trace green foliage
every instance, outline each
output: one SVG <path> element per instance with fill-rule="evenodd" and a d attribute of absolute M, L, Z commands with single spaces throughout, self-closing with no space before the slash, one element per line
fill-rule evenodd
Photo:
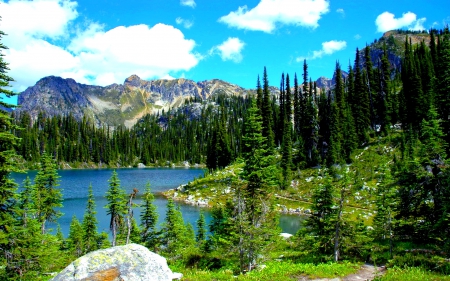
<path fill-rule="evenodd" d="M 195 244 L 195 237 L 185 224 L 181 213 L 180 209 L 176 207 L 172 199 L 168 199 L 166 217 L 162 227 L 162 245 L 165 247 L 164 252 L 166 254 L 171 258 L 175 260 L 180 259 L 190 252 Z"/>
<path fill-rule="evenodd" d="M 82 227 L 83 233 L 84 249 L 84 253 L 88 253 L 97 249 L 97 245 L 98 233 L 97 228 L 96 207 L 95 200 L 92 187 L 90 183 L 88 191 L 88 198 L 85 212 L 83 218 Z"/>
<path fill-rule="evenodd" d="M 197 221 L 197 231 L 196 240 L 199 246 L 202 247 L 206 240 L 206 223 L 204 215 L 202 211 L 200 211 L 199 219 Z"/>
<path fill-rule="evenodd" d="M 149 181 L 146 185 L 146 188 L 143 195 L 143 202 L 141 206 L 143 209 L 140 216 L 141 220 L 141 240 L 149 249 L 153 249 L 157 244 L 158 233 L 156 229 L 156 224 L 158 220 L 158 214 L 156 208 L 157 207 L 153 204 L 154 196 L 151 191 Z"/>
<path fill-rule="evenodd" d="M 34 180 L 35 186 L 33 189 L 34 193 L 33 195 L 34 207 L 36 211 L 36 216 L 41 225 L 41 231 L 44 235 L 46 222 L 55 222 L 62 215 L 58 208 L 62 206 L 62 194 L 61 190 L 57 188 L 59 185 L 59 177 L 55 163 L 49 154 L 44 154 L 41 158 L 41 164 Z"/>
<path fill-rule="evenodd" d="M 118 177 L 117 172 L 114 170 L 111 177 L 109 181 L 109 188 L 105 196 L 108 202 L 105 206 L 107 210 L 107 214 L 110 215 L 110 229 L 112 232 L 112 247 L 116 246 L 117 233 L 119 229 L 123 224 L 123 216 L 127 213 L 126 204 L 126 195 L 124 190 L 120 185 L 120 181 Z"/>
<path fill-rule="evenodd" d="M 387 272 L 384 276 L 378 277 L 373 280 L 378 281 L 420 281 L 424 280 L 441 281 L 446 281 L 450 280 L 449 276 L 438 274 L 416 267 L 402 268 L 395 267 L 387 270 Z"/>
<path fill-rule="evenodd" d="M 81 224 L 75 215 L 73 215 L 70 227 L 69 235 L 67 240 L 69 249 L 74 256 L 74 257 L 78 258 L 79 257 L 83 254 L 84 245 L 83 236 L 84 233 L 83 228 Z"/>

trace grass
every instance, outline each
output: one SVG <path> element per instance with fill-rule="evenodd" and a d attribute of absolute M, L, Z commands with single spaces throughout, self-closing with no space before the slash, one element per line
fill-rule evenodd
<path fill-rule="evenodd" d="M 375 281 L 422 281 L 426 280 L 435 281 L 450 281 L 450 275 L 443 275 L 436 273 L 427 271 L 420 268 L 415 267 L 405 268 L 404 269 L 395 267 L 391 269 L 388 269 L 385 275 L 376 278 Z"/>
<path fill-rule="evenodd" d="M 277 281 L 298 280 L 302 275 L 311 278 L 331 278 L 342 277 L 357 272 L 360 267 L 359 264 L 343 262 L 345 263 L 334 263 L 310 264 L 294 263 L 290 261 L 271 261 L 266 263 L 264 268 L 254 270 L 247 274 L 234 275 L 232 271 L 227 269 L 223 270 L 215 271 L 189 269 L 183 272 L 183 280 L 200 281 L 220 280 L 259 281 Z"/>

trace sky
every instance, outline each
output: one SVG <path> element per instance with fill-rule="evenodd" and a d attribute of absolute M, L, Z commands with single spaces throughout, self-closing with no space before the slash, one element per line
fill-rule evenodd
<path fill-rule="evenodd" d="M 122 84 L 125 79 L 134 73 L 145 80 L 183 78 L 199 81 L 219 79 L 250 89 L 255 88 L 258 74 L 261 78 L 266 66 L 270 85 L 279 86 L 282 73 L 302 77 L 303 61 L 307 60 L 309 76 L 314 80 L 322 76 L 332 77 L 337 60 L 345 70 L 354 60 L 356 48 L 361 48 L 379 38 L 387 31 L 394 29 L 420 30 L 434 28 L 441 29 L 450 22 L 450 12 L 448 0 L 247 0 L 123 0 L 36 0 L 32 1 L 14 0 L 0 0 L 0 29 L 7 34 L 1 41 L 10 49 L 3 51 L 4 59 L 10 65 L 8 75 L 15 79 L 11 89 L 20 93 L 43 77 L 53 75 L 65 78 L 72 78 L 81 83 L 105 86 L 115 83 Z"/>

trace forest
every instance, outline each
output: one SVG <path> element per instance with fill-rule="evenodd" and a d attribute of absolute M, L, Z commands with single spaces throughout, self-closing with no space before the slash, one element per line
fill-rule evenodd
<path fill-rule="evenodd" d="M 387 273 L 378 280 L 447 280 L 450 273 L 450 171 L 448 167 L 450 131 L 450 31 L 446 29 L 429 31 L 430 43 L 412 44 L 407 35 L 403 47 L 401 71 L 393 71 L 389 62 L 387 42 L 379 39 L 383 52 L 375 64 L 370 55 L 370 45 L 356 52 L 354 62 L 345 72 L 336 61 L 334 86 L 331 90 L 319 89 L 310 79 L 305 59 L 301 77 L 281 74 L 279 96 L 270 95 L 267 69 L 256 80 L 256 94 L 243 97 L 216 96 L 213 103 L 192 99 L 178 109 L 146 116 L 131 128 L 97 128 L 87 116 L 80 122 L 71 116 L 47 116 L 42 112 L 35 122 L 26 113 L 19 116 L 4 109 L 15 107 L 0 100 L 0 250 L 0 276 L 9 280 L 49 280 L 51 272 L 58 272 L 76 258 L 94 250 L 130 243 L 139 243 L 166 257 L 171 268 L 184 273 L 184 280 L 229 280 L 236 276 L 241 280 L 296 280 L 302 275 L 331 278 L 352 273 L 364 262 L 387 265 Z M 163 226 L 156 225 L 157 218 L 150 183 L 145 187 L 140 226 L 131 215 L 136 192 L 126 195 L 116 172 L 112 173 L 106 195 L 111 234 L 98 232 L 94 198 L 90 187 L 83 221 L 73 218 L 67 238 L 58 229 L 54 235 L 46 227 L 46 222 L 56 222 L 63 203 L 57 171 L 64 163 L 81 168 L 86 163 L 103 164 L 109 167 L 128 167 L 143 163 L 149 166 L 161 166 L 184 162 L 206 164 L 210 177 L 228 167 L 239 164 L 239 173 L 227 179 L 226 185 L 234 190 L 224 203 L 212 205 L 213 220 L 208 226 L 203 215 L 198 218 L 196 229 L 185 223 L 173 200 L 169 198 Z M 277 206 L 280 194 L 296 199 L 292 183 L 305 181 L 305 173 L 314 173 L 321 182 L 310 187 L 307 200 L 310 211 L 298 233 L 289 239 L 280 238 Z M 370 202 L 357 208 L 370 210 L 374 215 L 369 220 L 349 213 L 351 199 L 365 187 L 364 180 L 374 182 L 373 188 L 368 188 Z M 0 58 L 0 93 L 10 97 L 16 94 L 6 88 L 13 79 L 6 74 L 9 66 Z M 38 169 L 37 177 L 16 184 L 9 175 L 24 168 Z M 382 148 L 377 153 L 386 160 L 382 163 L 360 156 L 378 143 Z M 194 116 L 185 108 L 200 103 L 200 114 Z M 370 179 L 360 168 L 370 166 Z M 0 51 L 8 48 L 0 43 Z"/>

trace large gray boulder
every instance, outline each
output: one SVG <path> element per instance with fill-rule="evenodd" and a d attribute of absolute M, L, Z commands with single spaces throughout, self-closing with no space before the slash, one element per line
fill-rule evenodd
<path fill-rule="evenodd" d="M 129 244 L 124 246 L 118 246 L 102 250 L 95 251 L 79 258 L 73 262 L 62 271 L 58 275 L 51 280 L 55 281 L 151 281 L 170 281 L 179 276 L 171 271 L 167 265 L 166 259 L 150 251 L 146 247 L 135 244 Z"/>

